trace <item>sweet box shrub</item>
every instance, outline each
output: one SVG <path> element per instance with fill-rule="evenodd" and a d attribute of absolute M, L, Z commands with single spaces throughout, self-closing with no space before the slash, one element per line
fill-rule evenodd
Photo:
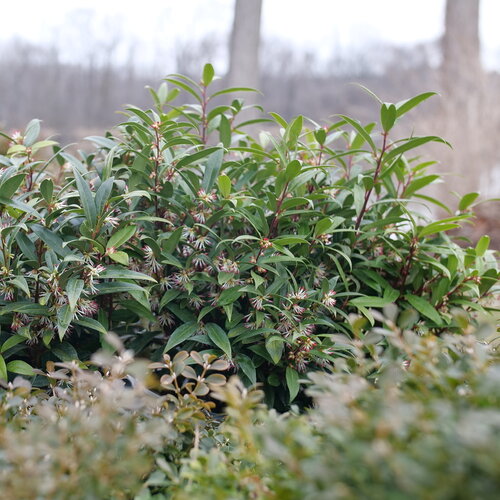
<path fill-rule="evenodd" d="M 5 135 L 12 145 L 0 161 L 0 276 L 0 378 L 17 373 L 29 376 L 48 361 L 86 360 L 106 342 L 107 331 L 115 331 L 132 351 L 156 361 L 166 352 L 195 349 L 224 356 L 246 384 L 263 383 L 267 403 L 283 409 L 292 401 L 304 403 L 300 374 L 332 367 L 339 360 L 353 355 L 335 335 L 363 336 L 367 325 L 376 326 L 375 311 L 394 303 L 403 311 L 398 320 L 403 327 L 438 335 L 444 330 L 453 332 L 475 323 L 475 316 L 491 310 L 487 302 L 498 280 L 496 263 L 486 235 L 473 247 L 461 248 L 445 233 L 471 218 L 478 193 L 464 195 L 455 213 L 420 191 L 440 177 L 427 172 L 434 163 L 420 159 L 415 150 L 426 143 L 446 141 L 434 136 L 399 138 L 393 130 L 399 119 L 433 93 L 425 93 L 396 104 L 380 102 L 380 122 L 363 125 L 346 115 L 323 127 L 299 115 L 289 123 L 275 112 L 253 122 L 238 122 L 245 103 L 237 98 L 229 105 L 220 100 L 240 88 L 211 92 L 214 70 L 208 63 L 199 83 L 180 75 L 168 76 L 157 91 L 151 89 L 153 109 L 126 108 L 124 121 L 103 137 L 87 137 L 94 147 L 93 151 L 72 153 L 49 140 L 38 140 L 41 122 L 33 120 L 22 134 Z M 428 203 L 447 209 L 450 215 L 438 221 L 431 219 Z M 259 123 L 268 129 L 254 138 L 245 132 L 246 126 Z"/>

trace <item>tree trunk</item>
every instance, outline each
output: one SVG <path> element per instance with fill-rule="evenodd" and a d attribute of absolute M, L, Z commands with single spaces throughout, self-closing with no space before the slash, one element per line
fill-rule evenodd
<path fill-rule="evenodd" d="M 447 187 L 462 194 L 478 189 L 482 169 L 487 168 L 484 147 L 482 141 L 483 133 L 488 128 L 485 122 L 484 97 L 486 83 L 480 55 L 479 18 L 480 0 L 446 0 L 445 31 L 442 41 L 442 60 L 441 73 L 443 96 L 444 124 L 443 131 L 445 138 L 451 142 L 454 149 L 449 158 L 452 168 L 452 174 Z"/>
<path fill-rule="evenodd" d="M 235 87 L 243 86 L 258 89 L 259 85 L 259 59 L 260 37 L 262 4 L 262 0 L 235 0 L 235 5 L 233 25 L 230 41 L 230 56 L 229 69 L 227 77 L 228 86 Z M 231 97 L 243 97 L 246 105 L 258 103 L 258 94 L 254 93 L 245 93 L 244 95 L 240 94 Z M 254 112 L 244 116 L 247 118 L 255 117 L 256 113 Z"/>

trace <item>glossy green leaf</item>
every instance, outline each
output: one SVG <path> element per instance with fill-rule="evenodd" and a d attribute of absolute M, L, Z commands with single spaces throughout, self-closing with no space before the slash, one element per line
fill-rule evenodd
<path fill-rule="evenodd" d="M 86 317 L 81 317 L 78 319 L 73 321 L 73 324 L 96 331 L 102 334 L 107 334 L 107 329 L 98 321 L 94 319 Z"/>
<path fill-rule="evenodd" d="M 223 174 L 218 177 L 218 183 L 219 189 L 223 197 L 228 198 L 231 192 L 231 187 L 232 187 L 230 178 L 227 175 Z"/>
<path fill-rule="evenodd" d="M 32 119 L 28 124 L 24 133 L 24 140 L 23 142 L 25 146 L 29 147 L 33 145 L 38 137 L 39 136 L 41 127 L 40 126 L 41 121 L 38 119 Z"/>
<path fill-rule="evenodd" d="M 116 266 L 107 266 L 105 270 L 99 274 L 99 279 L 110 279 L 143 280 L 155 282 L 157 281 L 154 278 L 146 274 L 134 271 L 120 267 Z"/>
<path fill-rule="evenodd" d="M 83 178 L 76 168 L 74 168 L 73 171 L 80 199 L 84 213 L 89 223 L 90 227 L 94 228 L 96 223 L 97 217 L 97 212 L 94 199 L 93 194 L 88 184 Z"/>
<path fill-rule="evenodd" d="M 376 151 L 376 146 L 373 140 L 370 135 L 362 126 L 359 122 L 345 115 L 337 115 L 341 118 L 354 128 L 363 139 L 369 144 L 372 151 Z"/>
<path fill-rule="evenodd" d="M 0 355 L 0 380 L 7 381 L 8 379 L 7 370 L 7 366 L 4 359 L 2 355 Z"/>
<path fill-rule="evenodd" d="M 235 359 L 236 365 L 244 374 L 249 380 L 252 385 L 256 384 L 256 368 L 254 363 L 251 358 L 243 354 L 238 354 Z"/>
<path fill-rule="evenodd" d="M 14 195 L 25 179 L 26 175 L 21 173 L 13 176 L 9 178 L 0 185 L 0 197 L 7 199 L 10 199 Z"/>
<path fill-rule="evenodd" d="M 292 160 L 287 166 L 285 172 L 285 178 L 287 182 L 289 182 L 300 174 L 302 166 L 299 160 Z"/>
<path fill-rule="evenodd" d="M 202 183 L 202 187 L 207 193 L 211 190 L 215 183 L 219 174 L 222 164 L 224 154 L 221 148 L 210 155 L 206 163 L 204 175 Z"/>
<path fill-rule="evenodd" d="M 479 193 L 475 192 L 471 192 L 464 195 L 461 199 L 459 203 L 458 207 L 460 211 L 464 211 L 468 209 L 474 202 L 479 196 Z"/>
<path fill-rule="evenodd" d="M 116 262 L 125 266 L 129 266 L 129 257 L 127 253 L 123 251 L 116 251 L 112 252 L 107 253 L 111 259 Z"/>
<path fill-rule="evenodd" d="M 196 322 L 189 322 L 180 326 L 173 331 L 168 340 L 167 344 L 164 349 L 164 352 L 168 352 L 174 347 L 184 342 L 194 335 L 198 331 L 199 327 Z"/>
<path fill-rule="evenodd" d="M 215 72 L 213 67 L 212 64 L 208 63 L 204 65 L 203 72 L 202 81 L 205 86 L 211 85 L 210 84 L 213 80 Z"/>
<path fill-rule="evenodd" d="M 34 372 L 32 366 L 26 362 L 22 360 L 14 360 L 7 363 L 6 367 L 8 372 L 10 372 L 22 375 L 29 376 L 33 376 Z"/>
<path fill-rule="evenodd" d="M 475 248 L 476 255 L 479 257 L 483 256 L 487 250 L 489 246 L 490 242 L 490 237 L 486 235 L 483 235 L 479 240 Z"/>
<path fill-rule="evenodd" d="M 69 305 L 64 305 L 57 310 L 57 328 L 59 339 L 62 340 L 70 324 L 72 319 L 73 319 L 74 313 Z"/>
<path fill-rule="evenodd" d="M 425 92 L 414 97 L 400 102 L 396 104 L 397 112 L 397 118 L 403 115 L 418 105 L 422 102 L 435 95 L 438 95 L 434 92 Z"/>
<path fill-rule="evenodd" d="M 84 287 L 84 281 L 75 277 L 71 277 L 66 286 L 66 293 L 68 298 L 69 308 L 73 314 L 76 308 L 77 303 L 83 291 Z"/>
<path fill-rule="evenodd" d="M 52 199 L 53 195 L 54 187 L 53 181 L 50 179 L 45 179 L 41 182 L 40 187 L 40 192 L 47 203 L 50 203 Z"/>
<path fill-rule="evenodd" d="M 210 340 L 226 354 L 230 358 L 232 357 L 231 344 L 228 337 L 226 332 L 218 325 L 213 323 L 207 323 L 205 326 L 206 331 Z"/>
<path fill-rule="evenodd" d="M 284 349 L 284 341 L 282 337 L 276 336 L 271 336 L 266 339 L 265 346 L 268 353 L 274 363 L 277 364 L 281 359 Z"/>
<path fill-rule="evenodd" d="M 286 381 L 289 392 L 289 401 L 292 402 L 296 397 L 298 393 L 300 388 L 299 377 L 299 373 L 294 369 L 290 367 L 286 367 Z"/>
<path fill-rule="evenodd" d="M 126 226 L 120 229 L 113 234 L 110 238 L 105 248 L 114 248 L 118 249 L 120 247 L 130 239 L 135 233 L 137 228 L 133 225 L 129 225 L 131 226 Z"/>
<path fill-rule="evenodd" d="M 425 299 L 421 297 L 413 295 L 405 295 L 405 298 L 411 306 L 415 308 L 419 313 L 435 322 L 438 325 L 442 323 L 441 317 L 435 308 Z"/>
<path fill-rule="evenodd" d="M 396 106 L 390 103 L 382 103 L 380 115 L 381 117 L 381 122 L 383 129 L 386 133 L 390 131 L 394 125 L 397 117 L 397 113 Z"/>

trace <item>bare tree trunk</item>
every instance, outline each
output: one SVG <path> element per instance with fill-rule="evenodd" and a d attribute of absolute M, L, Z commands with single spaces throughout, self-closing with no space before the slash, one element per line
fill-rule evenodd
<path fill-rule="evenodd" d="M 258 88 L 260 83 L 259 78 L 260 74 L 259 67 L 260 31 L 261 23 L 262 0 L 235 0 L 234 18 L 230 42 L 230 56 L 229 69 L 227 77 L 228 85 L 232 87 L 241 86 Z M 252 93 L 245 93 L 244 98 L 246 104 L 256 104 L 258 101 L 258 94 Z M 244 118 L 251 118 L 255 117 L 255 113 L 249 113 Z"/>
<path fill-rule="evenodd" d="M 447 159 L 452 164 L 452 174 L 447 187 L 462 194 L 478 189 L 481 173 L 480 169 L 487 168 L 482 136 L 488 125 L 485 121 L 484 99 L 486 79 L 481 63 L 480 53 L 479 16 L 480 0 L 446 0 L 445 31 L 442 41 L 442 50 L 443 60 L 441 70 L 443 97 L 443 114 L 444 122 L 443 133 L 453 146 L 454 150 Z"/>

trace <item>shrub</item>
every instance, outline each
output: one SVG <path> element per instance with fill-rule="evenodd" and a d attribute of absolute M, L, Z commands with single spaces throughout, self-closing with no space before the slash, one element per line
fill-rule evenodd
<path fill-rule="evenodd" d="M 478 343 L 473 335 L 446 335 L 441 339 L 434 336 L 421 337 L 406 331 L 403 338 L 390 336 L 389 345 L 381 359 L 378 383 L 372 384 L 364 376 L 374 365 L 363 357 L 358 358 L 358 373 L 310 373 L 308 393 L 314 400 L 314 408 L 302 415 L 293 414 L 281 415 L 265 409 L 255 409 L 255 395 L 234 380 L 222 390 L 221 397 L 229 404 L 228 417 L 221 430 L 229 437 L 232 447 L 220 450 L 201 451 L 185 461 L 177 479 L 165 492 L 177 499 L 285 499 L 289 500 L 370 498 L 375 499 L 432 498 L 437 500 L 455 498 L 496 499 L 500 481 L 500 459 L 498 453 L 500 442 L 500 369 L 498 353 L 492 346 Z"/>
<path fill-rule="evenodd" d="M 237 122 L 244 103 L 236 98 L 229 106 L 217 101 L 235 89 L 212 92 L 213 67 L 206 65 L 200 83 L 179 75 L 169 76 L 156 92 L 151 90 L 155 106 L 147 111 L 128 105 L 125 120 L 106 136 L 86 138 L 96 146 L 92 152 L 71 154 L 50 140 L 38 141 L 40 122 L 34 119 L 22 134 L 7 137 L 12 144 L 6 156 L 0 156 L 1 286 L 0 378 L 10 373 L 29 375 L 48 361 L 86 360 L 105 343 L 106 333 L 114 330 L 132 350 L 154 360 L 179 349 L 195 349 L 225 356 L 246 384 L 263 383 L 267 403 L 283 409 L 294 400 L 304 403 L 299 374 L 324 369 L 350 354 L 334 335 L 356 335 L 362 324 L 349 321 L 350 314 L 360 315 L 372 326 L 377 322 L 372 312 L 394 302 L 402 309 L 401 324 L 426 332 L 456 331 L 483 311 L 499 275 L 486 235 L 473 247 L 462 249 L 445 233 L 471 218 L 477 193 L 470 193 L 461 198 L 457 212 L 435 222 L 422 204 L 446 206 L 420 191 L 440 177 L 426 172 L 432 163 L 415 156 L 414 149 L 431 142 L 446 142 L 435 136 L 397 138 L 392 130 L 399 118 L 433 94 L 428 92 L 397 104 L 380 103 L 380 130 L 375 123 L 364 125 L 345 115 L 325 127 L 299 116 L 289 123 L 275 113 L 260 121 L 272 129 L 254 138 L 244 132 L 246 124 Z M 39 160 L 40 150 L 53 149 L 52 157 Z M 175 104 L 179 93 L 192 104 Z"/>
<path fill-rule="evenodd" d="M 209 412 L 214 404 L 201 400 L 196 394 L 206 394 L 211 387 L 225 383 L 224 377 L 217 373 L 206 373 L 228 368 L 226 362 L 194 353 L 179 352 L 172 360 L 166 355 L 164 362 L 155 364 L 152 368 L 163 370 L 161 380 L 154 384 L 164 395 L 160 396 L 145 388 L 156 380 L 143 362 L 134 360 L 130 351 L 121 349 L 118 356 L 113 356 L 108 352 L 97 353 L 93 361 L 102 371 L 82 370 L 75 362 L 50 364 L 47 372 L 36 371 L 50 383 L 50 392 L 34 389 L 26 379 L 18 377 L 0 392 L 0 486 L 4 500 L 25 499 L 65 500 L 70 499 L 132 499 L 143 487 L 145 478 L 154 483 L 155 462 L 167 464 L 173 472 L 191 450 L 212 445 L 216 422 L 210 418 Z M 132 375 L 133 387 L 126 387 L 123 377 Z M 169 381 L 180 377 L 181 373 L 187 377 L 182 384 L 176 380 L 172 386 Z"/>
<path fill-rule="evenodd" d="M 117 357 L 104 350 L 92 358 L 99 371 L 82 370 L 76 363 L 58 363 L 39 376 L 48 379 L 49 391 L 33 388 L 26 379 L 18 377 L 0 392 L 0 485 L 3 499 L 54 499 L 133 498 L 137 500 L 270 499 L 437 498 L 496 498 L 499 485 L 500 462 L 497 451 L 500 444 L 500 359 L 494 343 L 478 342 L 477 336 L 495 338 L 494 332 L 483 327 L 480 332 L 421 336 L 412 331 L 398 327 L 394 321 L 400 313 L 388 310 L 392 318 L 376 318 L 385 327 L 368 330 L 363 339 L 338 338 L 354 355 L 337 364 L 331 373 L 312 372 L 306 378 L 307 392 L 315 404 L 300 415 L 295 407 L 284 415 L 262 405 L 263 392 L 248 388 L 234 376 L 227 384 L 218 372 L 227 368 L 227 363 L 195 352 L 179 352 L 174 358 L 151 364 L 135 359 L 110 336 L 111 343 L 119 349 Z M 208 412 L 214 407 L 200 398 L 209 391 L 226 405 L 226 416 L 222 423 Z M 125 387 L 124 376 L 133 381 L 132 387 Z M 147 387 L 156 387 L 157 393 L 150 392 Z M 159 371 L 159 379 L 149 370 Z"/>

